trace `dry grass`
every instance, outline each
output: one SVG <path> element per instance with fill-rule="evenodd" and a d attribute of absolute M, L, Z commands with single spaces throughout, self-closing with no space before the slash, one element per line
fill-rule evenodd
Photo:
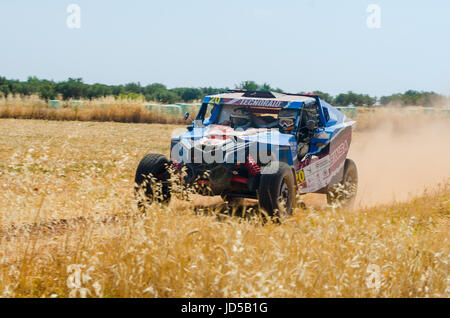
<path fill-rule="evenodd" d="M 67 121 L 87 121 L 110 122 L 135 123 L 186 124 L 183 118 L 183 114 L 174 116 L 163 112 L 160 113 L 146 109 L 143 105 L 150 103 L 143 100 L 124 100 L 108 97 L 92 100 L 83 100 L 79 109 L 71 107 L 71 100 L 67 101 L 63 101 L 60 109 L 53 109 L 49 108 L 47 103 L 36 96 L 22 97 L 15 97 L 9 96 L 8 98 L 0 97 L 0 118 L 33 119 Z M 416 118 L 423 113 L 422 107 L 358 107 L 357 126 L 357 131 L 361 131 L 370 130 L 379 127 L 385 120 L 387 116 L 390 117 L 390 121 L 400 126 L 410 125 L 408 119 Z M 426 115 L 425 118 L 431 119 L 439 116 L 439 110 L 437 109 L 435 114 Z M 191 110 L 191 120 L 195 116 L 193 107 Z M 417 114 L 411 111 L 417 109 Z"/>
<path fill-rule="evenodd" d="M 178 126 L 151 124 L 136 124 L 71 122 L 1 119 L 0 125 L 0 295 L 7 297 L 323 297 L 449 297 L 448 257 L 449 253 L 448 234 L 450 202 L 450 186 L 447 182 L 410 202 L 382 204 L 353 211 L 344 211 L 323 207 L 323 201 L 312 199 L 308 210 L 296 209 L 293 216 L 282 224 L 262 224 L 257 220 L 214 216 L 214 205 L 203 207 L 208 215 L 196 213 L 199 206 L 222 202 L 218 199 L 194 199 L 193 204 L 175 200 L 167 207 L 154 205 L 146 215 L 139 215 L 132 192 L 135 168 L 141 157 L 148 152 L 169 153 L 170 132 Z M 378 272 L 379 289 L 369 281 Z M 364 137 L 356 134 L 355 142 Z"/>
<path fill-rule="evenodd" d="M 19 98 L 19 97 L 0 98 L 0 118 L 33 119 L 68 121 L 88 121 L 111 122 L 136 123 L 159 123 L 184 124 L 183 115 L 173 116 L 167 114 L 151 112 L 142 105 L 150 103 L 139 100 L 117 100 L 111 97 L 93 100 L 94 101 L 84 100 L 82 106 L 78 107 L 71 107 L 71 101 L 63 102 L 61 109 L 53 109 L 49 108 L 47 103 L 34 97 Z"/>

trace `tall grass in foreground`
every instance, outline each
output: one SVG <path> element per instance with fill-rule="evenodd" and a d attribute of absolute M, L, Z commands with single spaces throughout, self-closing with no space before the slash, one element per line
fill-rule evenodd
<path fill-rule="evenodd" d="M 449 236 L 450 186 L 448 182 L 408 202 L 379 205 L 354 211 L 336 210 L 320 204 L 306 202 L 308 209 L 296 208 L 292 217 L 282 224 L 263 224 L 256 219 L 217 217 L 215 207 L 222 200 L 193 198 L 193 202 L 173 201 L 168 207 L 155 205 L 144 215 L 138 212 L 133 194 L 133 178 L 138 161 L 148 152 L 169 153 L 170 131 L 177 126 L 81 122 L 67 122 L 2 119 L 0 125 L 0 296 L 9 297 L 362 297 L 449 297 Z M 355 142 L 362 138 L 356 133 Z"/>
<path fill-rule="evenodd" d="M 215 216 L 195 215 L 193 209 L 177 209 L 154 206 L 146 215 L 120 215 L 109 221 L 90 221 L 69 227 L 60 233 L 25 233 L 2 240 L 0 274 L 0 292 L 7 297 L 78 297 L 82 296 L 103 297 L 448 297 L 448 232 L 449 194 L 445 187 L 442 192 L 418 198 L 410 203 L 385 206 L 354 212 L 328 209 L 322 211 L 296 210 L 293 217 L 282 225 L 246 221 L 239 218 L 220 220 Z"/>

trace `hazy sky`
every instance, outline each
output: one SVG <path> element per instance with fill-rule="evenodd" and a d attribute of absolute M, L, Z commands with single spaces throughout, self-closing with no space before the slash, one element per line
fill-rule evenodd
<path fill-rule="evenodd" d="M 450 95 L 450 0 L 341 0 L 267 1 L 263 0 L 191 1 L 172 0 L 158 1 L 130 0 L 126 1 L 86 0 L 1 0 L 0 7 L 0 76 L 24 80 L 31 75 L 58 81 L 73 77 L 81 77 L 88 83 L 116 84 L 139 81 L 144 85 L 155 82 L 161 82 L 169 87 L 190 86 L 233 87 L 243 80 L 254 80 L 260 83 L 266 82 L 290 92 L 321 90 L 334 94 L 351 90 L 378 96 L 404 91 L 408 89 L 429 90 Z M 70 29 L 67 25 L 67 6 L 75 2 L 81 9 L 81 29 Z M 369 4 L 377 4 L 381 10 L 380 29 L 370 29 L 366 22 L 369 15 L 366 11 Z"/>

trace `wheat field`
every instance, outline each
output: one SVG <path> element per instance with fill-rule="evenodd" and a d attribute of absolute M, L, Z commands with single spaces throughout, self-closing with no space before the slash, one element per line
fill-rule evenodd
<path fill-rule="evenodd" d="M 358 208 L 350 211 L 327 207 L 322 196 L 308 195 L 304 198 L 307 208 L 296 207 L 292 216 L 281 224 L 263 223 L 249 212 L 247 218 L 217 214 L 223 204 L 220 198 L 190 197 L 190 202 L 173 199 L 168 207 L 155 204 L 144 215 L 138 212 L 133 193 L 134 172 L 140 159 L 149 152 L 169 154 L 171 131 L 184 126 L 156 124 L 138 124 L 10 119 L 0 119 L 0 296 L 5 297 L 449 297 L 450 281 L 448 268 L 449 252 L 450 173 L 446 153 L 443 160 L 430 165 L 441 168 L 433 179 L 419 179 L 419 191 L 408 188 L 409 180 L 398 184 L 398 175 L 386 181 L 390 185 L 397 185 L 394 190 L 410 194 L 403 198 L 396 194 L 396 199 L 371 187 L 372 154 L 363 147 L 370 140 L 383 134 L 373 128 L 375 120 L 361 118 L 360 130 L 356 132 L 351 150 L 360 168 L 361 184 Z M 447 140 L 448 122 L 443 122 L 443 139 Z M 394 133 L 403 128 L 393 123 Z M 387 142 L 379 140 L 380 152 Z M 398 143 L 407 143 L 403 134 Z M 380 198 L 374 201 L 368 194 Z M 408 165 L 420 164 L 409 160 Z M 413 151 L 410 157 L 417 157 Z"/>
<path fill-rule="evenodd" d="M 0 118 L 33 119 L 49 120 L 68 121 L 87 121 L 110 122 L 137 123 L 161 123 L 184 124 L 184 114 L 172 115 L 171 114 L 150 112 L 145 106 L 150 104 L 144 100 L 116 99 L 110 96 L 91 100 L 80 100 L 81 104 L 72 108 L 72 100 L 62 101 L 60 108 L 49 108 L 49 103 L 33 95 L 28 97 L 8 96 L 8 98 L 0 97 Z"/>

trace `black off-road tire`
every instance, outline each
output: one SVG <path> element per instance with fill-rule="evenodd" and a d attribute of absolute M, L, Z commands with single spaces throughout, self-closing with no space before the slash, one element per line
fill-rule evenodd
<path fill-rule="evenodd" d="M 273 217 L 279 220 L 284 218 L 292 214 L 293 206 L 296 195 L 295 179 L 291 168 L 286 163 L 280 162 L 273 162 L 263 168 L 260 181 L 258 196 L 260 207 L 264 209 L 270 217 Z M 266 173 L 272 169 L 276 169 L 271 173 Z M 278 165 L 277 169 L 274 168 Z"/>
<path fill-rule="evenodd" d="M 358 180 L 358 174 L 356 165 L 352 159 L 346 159 L 344 166 L 344 171 L 342 180 L 339 184 L 328 188 L 327 195 L 327 201 L 329 205 L 333 205 L 338 204 L 341 208 L 350 209 L 353 207 L 355 200 L 357 192 Z"/>
<path fill-rule="evenodd" d="M 147 154 L 140 162 L 137 168 L 135 178 L 135 193 L 139 210 L 145 210 L 145 204 L 150 204 L 154 202 L 167 203 L 169 202 L 171 197 L 170 188 L 170 174 L 168 170 L 169 161 L 164 155 L 156 154 Z"/>

